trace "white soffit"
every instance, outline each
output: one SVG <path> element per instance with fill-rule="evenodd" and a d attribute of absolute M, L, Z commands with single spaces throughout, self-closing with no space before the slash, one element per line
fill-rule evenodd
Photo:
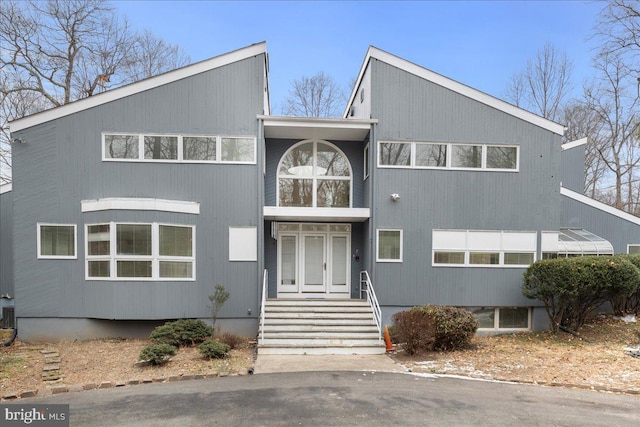
<path fill-rule="evenodd" d="M 584 145 L 588 142 L 588 138 L 586 137 L 581 139 L 580 139 L 563 144 L 561 146 L 562 151 L 564 151 L 573 148 L 583 145 Z"/>
<path fill-rule="evenodd" d="M 90 212 L 110 210 L 149 210 L 193 214 L 200 214 L 200 203 L 189 201 L 182 201 L 147 198 L 102 198 L 104 199 L 86 200 L 81 200 L 81 212 Z"/>
<path fill-rule="evenodd" d="M 560 187 L 560 194 L 569 198 L 615 216 L 640 226 L 640 218 L 618 209 L 611 206 L 595 200 L 586 196 L 563 187 Z"/>
<path fill-rule="evenodd" d="M 270 116 L 258 116 L 258 119 L 263 119 L 265 138 L 284 139 L 310 139 L 352 141 L 363 141 L 369 132 L 372 124 L 377 123 L 377 120 L 364 120 L 332 118 L 313 118 Z"/>
<path fill-rule="evenodd" d="M 280 207 L 264 206 L 263 211 L 264 219 L 283 221 L 311 221 L 324 222 L 328 221 L 339 222 L 363 222 L 370 218 L 370 208 L 320 208 Z"/>
<path fill-rule="evenodd" d="M 369 63 L 371 58 L 374 58 L 400 69 L 467 97 L 521 119 L 559 135 L 563 135 L 565 130 L 564 126 L 527 111 L 487 94 L 408 61 L 372 46 L 370 46 L 364 60 L 344 113 L 344 117 L 348 117 L 349 109 L 353 102 L 356 95 L 356 90 L 359 86 L 362 78 Z"/>
<path fill-rule="evenodd" d="M 62 117 L 110 102 L 167 84 L 226 65 L 261 54 L 266 53 L 266 42 L 261 42 L 193 64 L 174 70 L 99 94 L 22 118 L 10 123 L 10 131 L 15 132 Z"/>

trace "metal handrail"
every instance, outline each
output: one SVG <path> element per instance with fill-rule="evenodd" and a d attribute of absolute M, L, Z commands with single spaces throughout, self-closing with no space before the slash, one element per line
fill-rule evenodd
<path fill-rule="evenodd" d="M 265 311 L 267 291 L 268 277 L 268 270 L 264 268 L 263 277 L 262 295 L 261 299 L 260 322 L 260 331 L 259 344 L 262 345 L 264 344 L 264 331 Z"/>
<path fill-rule="evenodd" d="M 372 309 L 373 314 L 376 325 L 378 332 L 379 342 L 382 343 L 382 328 L 381 309 L 374 289 L 369 275 L 367 271 L 360 271 L 360 296 L 362 299 L 362 293 L 366 291 L 367 297 L 367 301 Z"/>

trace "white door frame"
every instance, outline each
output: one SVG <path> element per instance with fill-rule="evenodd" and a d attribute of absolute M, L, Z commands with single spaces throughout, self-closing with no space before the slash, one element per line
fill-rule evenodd
<path fill-rule="evenodd" d="M 279 223 L 284 226 L 277 230 L 277 298 L 350 298 L 351 278 L 351 224 L 338 224 L 328 223 L 320 224 L 298 223 Z M 305 273 L 304 269 L 305 263 L 305 240 L 306 236 L 320 236 L 324 237 L 323 260 L 323 285 L 318 287 L 304 284 Z M 295 261 L 296 276 L 294 280 L 295 284 L 283 284 L 281 275 L 282 249 L 282 237 L 295 237 L 295 248 L 296 252 Z M 345 266 L 346 283 L 336 285 L 332 284 L 333 274 L 333 237 L 346 237 Z"/>

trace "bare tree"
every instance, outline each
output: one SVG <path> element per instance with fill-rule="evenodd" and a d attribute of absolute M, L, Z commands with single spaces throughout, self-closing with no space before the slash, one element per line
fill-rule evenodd
<path fill-rule="evenodd" d="M 613 206 L 631 212 L 636 210 L 639 188 L 635 178 L 634 168 L 640 164 L 640 157 L 638 152 L 640 117 L 640 100 L 635 94 L 634 75 L 624 62 L 620 55 L 604 51 L 596 58 L 595 65 L 598 75 L 594 82 L 585 88 L 585 99 L 587 107 L 592 113 L 599 124 L 597 145 L 595 147 L 611 178 L 608 185 L 606 178 L 599 187 L 601 191 L 612 193 Z"/>
<path fill-rule="evenodd" d="M 138 35 L 129 26 L 126 20 L 122 17 L 104 0 L 50 0 L 46 2 L 34 1 L 23 2 L 5 0 L 0 8 L 0 71 L 2 75 L 0 90 L 2 105 L 0 109 L 0 157 L 3 167 L 2 178 L 7 181 L 10 176 L 9 168 L 10 158 L 7 122 L 44 109 L 60 106 L 139 79 L 161 73 L 188 63 L 189 59 L 181 49 L 154 36 L 148 31 Z"/>
<path fill-rule="evenodd" d="M 599 15 L 595 27 L 596 36 L 601 37 L 603 50 L 610 53 L 615 53 L 623 56 L 627 56 L 627 64 L 636 72 L 640 72 L 640 2 L 637 0 L 608 0 Z"/>
<path fill-rule="evenodd" d="M 286 99 L 282 111 L 284 115 L 294 116 L 315 117 L 339 117 L 341 113 L 340 107 L 345 98 L 344 93 L 333 79 L 321 72 L 311 77 L 304 76 L 292 82 L 292 86 Z"/>
<path fill-rule="evenodd" d="M 546 43 L 542 49 L 538 50 L 535 57 L 528 60 L 524 70 L 514 75 L 505 92 L 506 99 L 518 106 L 551 120 L 557 121 L 560 116 L 562 107 L 570 92 L 572 87 L 570 78 L 573 66 L 565 53 L 561 53 L 550 43 Z"/>

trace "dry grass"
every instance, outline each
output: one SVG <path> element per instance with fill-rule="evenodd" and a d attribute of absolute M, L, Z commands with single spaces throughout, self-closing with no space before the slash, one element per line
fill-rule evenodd
<path fill-rule="evenodd" d="M 104 381 L 121 382 L 132 380 L 167 378 L 171 376 L 196 375 L 204 375 L 211 376 L 228 374 L 247 373 L 247 368 L 253 364 L 253 346 L 247 341 L 237 349 L 231 350 L 228 358 L 217 360 L 204 360 L 196 347 L 181 347 L 171 361 L 161 366 L 152 366 L 139 363 L 138 358 L 140 351 L 149 344 L 149 340 L 115 340 L 66 341 L 51 343 L 27 343 L 16 341 L 12 346 L 0 349 L 0 377 L 2 381 L 0 388 L 0 396 L 45 387 L 48 383 L 44 382 L 41 377 L 45 357 L 40 351 L 44 349 L 57 349 L 61 359 L 60 367 L 63 376 L 62 381 L 51 385 L 68 385 L 94 383 L 99 384 Z"/>
<path fill-rule="evenodd" d="M 417 372 L 464 375 L 472 377 L 544 384 L 559 384 L 640 392 L 640 359 L 634 358 L 624 351 L 624 347 L 637 347 L 640 343 L 640 323 L 625 323 L 610 316 L 597 316 L 579 332 L 588 342 L 565 333 L 553 334 L 547 332 L 514 334 L 486 337 L 475 337 L 470 349 L 445 353 L 433 352 L 409 357 L 399 353 L 394 357 L 401 363 Z"/>

